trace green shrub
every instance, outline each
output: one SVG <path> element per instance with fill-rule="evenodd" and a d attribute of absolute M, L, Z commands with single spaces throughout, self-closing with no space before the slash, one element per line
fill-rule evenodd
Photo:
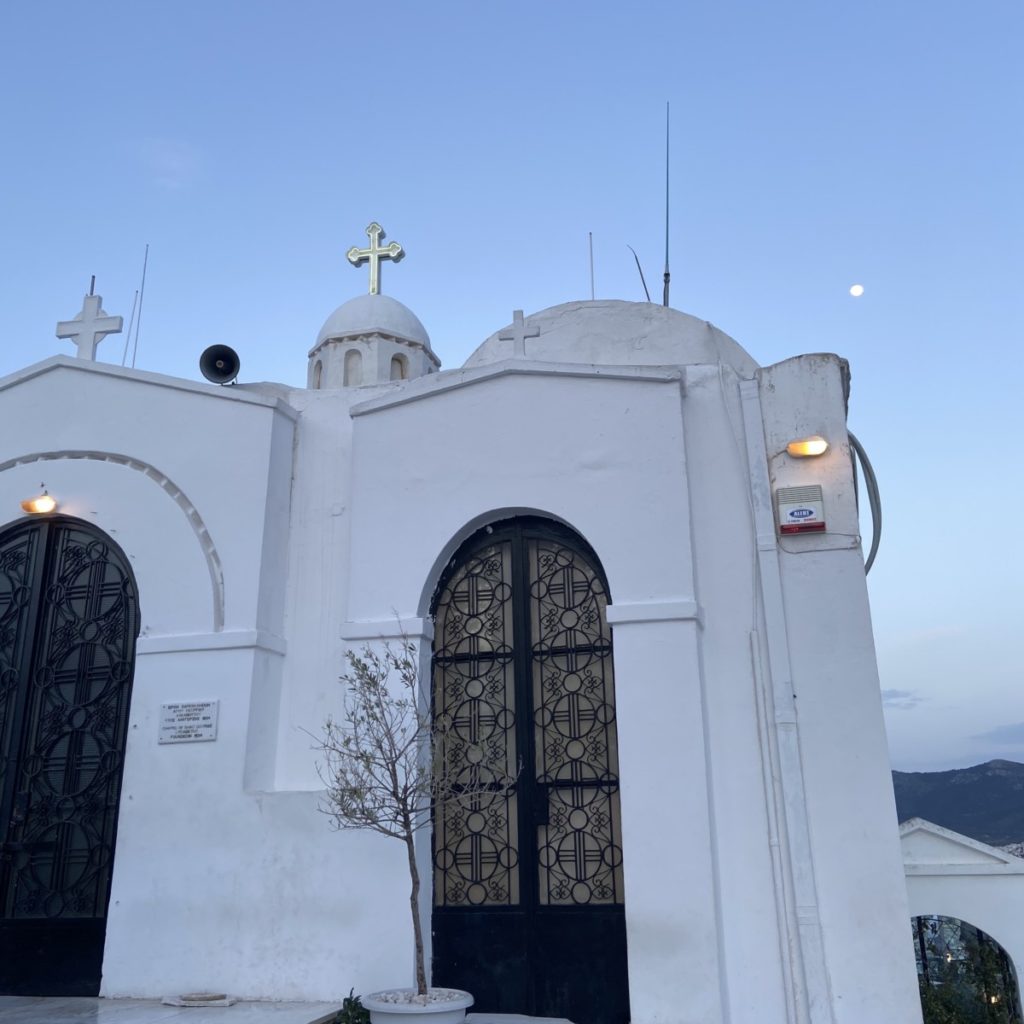
<path fill-rule="evenodd" d="M 369 1024 L 370 1018 L 369 1012 L 362 1004 L 359 996 L 354 996 L 354 989 L 350 989 L 350 993 L 343 1001 L 342 1006 L 331 1024 Z"/>

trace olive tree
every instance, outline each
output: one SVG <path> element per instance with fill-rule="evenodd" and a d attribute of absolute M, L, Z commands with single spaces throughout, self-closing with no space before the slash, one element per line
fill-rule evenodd
<path fill-rule="evenodd" d="M 474 757 L 471 767 L 465 757 L 465 743 L 454 742 L 449 721 L 432 719 L 428 693 L 421 689 L 416 646 L 404 635 L 394 644 L 386 643 L 347 654 L 348 670 L 340 679 L 346 687 L 345 709 L 340 718 L 328 718 L 315 745 L 321 756 L 318 768 L 326 789 L 321 807 L 337 830 L 371 830 L 405 844 L 411 888 L 409 901 L 413 927 L 417 994 L 424 997 L 428 992 L 419 904 L 421 881 L 415 853 L 415 837 L 447 803 L 469 807 L 476 801 L 490 798 L 510 784 L 493 756 Z"/>

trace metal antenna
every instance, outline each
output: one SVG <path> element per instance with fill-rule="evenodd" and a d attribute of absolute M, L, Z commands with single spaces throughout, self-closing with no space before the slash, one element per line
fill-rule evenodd
<path fill-rule="evenodd" d="M 126 363 L 128 350 L 134 325 L 139 296 L 139 290 L 136 288 L 127 331 L 125 335 L 125 340 L 121 366 L 124 367 Z"/>
<path fill-rule="evenodd" d="M 633 247 L 627 244 L 627 248 L 633 253 L 637 268 L 640 275 L 642 284 L 645 292 L 647 302 L 651 302 L 649 291 L 647 287 L 642 269 L 639 259 Z"/>
<path fill-rule="evenodd" d="M 593 237 L 592 232 L 588 232 L 589 246 L 590 279 L 591 291 L 591 300 L 593 301 L 595 297 L 594 278 L 593 244 Z"/>
<path fill-rule="evenodd" d="M 669 142 L 670 138 L 669 129 L 669 104 L 667 100 L 666 105 L 666 154 L 665 219 L 665 265 L 663 281 L 663 305 L 667 307 L 669 303 L 669 287 L 670 281 L 669 258 Z"/>
<path fill-rule="evenodd" d="M 96 277 L 92 274 L 91 279 L 89 295 L 92 296 L 94 295 Z"/>
<path fill-rule="evenodd" d="M 132 368 L 135 368 L 139 334 L 141 323 L 142 311 L 147 267 L 148 263 L 148 254 L 149 244 L 147 243 L 145 249 L 142 277 L 139 295 L 138 314 L 135 327 L 135 335 L 132 356 Z"/>

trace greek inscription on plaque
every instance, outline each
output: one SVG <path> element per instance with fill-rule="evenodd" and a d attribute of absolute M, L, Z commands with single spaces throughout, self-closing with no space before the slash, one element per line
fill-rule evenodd
<path fill-rule="evenodd" d="M 158 744 L 210 741 L 217 740 L 217 730 L 219 701 L 194 701 L 161 704 Z"/>

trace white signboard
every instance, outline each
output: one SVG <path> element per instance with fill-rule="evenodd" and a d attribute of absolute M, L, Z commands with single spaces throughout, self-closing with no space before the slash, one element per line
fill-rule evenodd
<path fill-rule="evenodd" d="M 161 705 L 159 736 L 159 744 L 217 740 L 217 730 L 219 701 L 194 701 L 164 704 Z"/>

